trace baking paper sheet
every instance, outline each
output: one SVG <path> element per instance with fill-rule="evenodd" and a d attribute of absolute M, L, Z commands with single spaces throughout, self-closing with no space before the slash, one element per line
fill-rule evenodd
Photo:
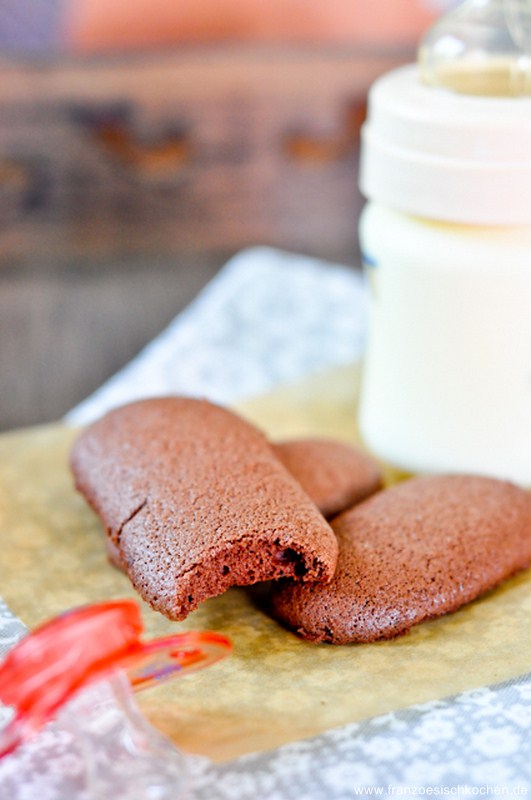
<path fill-rule="evenodd" d="M 455 614 L 417 626 L 410 634 L 392 641 L 339 647 L 306 643 L 278 625 L 260 610 L 260 592 L 235 589 L 207 602 L 183 623 L 172 623 L 142 603 L 147 637 L 194 628 L 217 630 L 229 636 L 235 645 L 232 657 L 210 669 L 143 693 L 138 700 L 149 719 L 185 750 L 222 760 L 306 737 L 335 726 L 517 676 L 531 669 L 531 571 L 527 571 Z M 67 465 L 68 452 L 76 433 L 60 424 L 2 435 L 0 441 L 0 593 L 14 612 L 30 627 L 68 608 L 88 602 L 120 597 L 137 597 L 127 578 L 107 563 L 101 524 L 74 490 Z M 313 434 L 330 435 L 350 441 L 356 440 L 355 409 L 358 380 L 356 367 L 345 367 L 248 403 L 239 410 L 274 438 Z"/>

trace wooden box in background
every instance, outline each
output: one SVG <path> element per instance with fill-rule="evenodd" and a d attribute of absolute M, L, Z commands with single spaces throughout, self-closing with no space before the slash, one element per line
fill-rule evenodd
<path fill-rule="evenodd" d="M 304 50 L 239 49 L 189 48 L 168 55 L 149 55 L 56 65 L 3 66 L 0 88 L 0 259 L 27 260 L 46 253 L 56 259 L 112 257 L 126 253 L 172 252 L 198 248 L 237 248 L 248 242 L 266 241 L 287 247 L 350 259 L 356 251 L 356 220 L 361 204 L 357 186 L 359 128 L 363 118 L 367 88 L 376 76 L 396 64 L 396 59 L 347 52 Z"/>
<path fill-rule="evenodd" d="M 408 59 L 410 54 L 382 55 L 345 48 L 186 47 L 171 52 L 63 62 L 0 65 L 0 279 L 2 286 L 0 313 L 0 359 L 3 376 L 0 428 L 57 417 L 112 373 L 179 311 L 231 253 L 249 244 L 265 243 L 349 263 L 358 261 L 357 220 L 363 202 L 357 187 L 359 136 L 368 86 L 378 75 Z"/>

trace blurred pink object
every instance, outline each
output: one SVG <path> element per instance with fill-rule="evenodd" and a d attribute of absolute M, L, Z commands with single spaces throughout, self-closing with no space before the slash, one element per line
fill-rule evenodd
<path fill-rule="evenodd" d="M 449 0 L 343 0 L 224 0 L 178 0 L 78 0 L 73 0 L 68 7 L 64 29 L 68 46 L 81 51 L 98 51 L 166 45 L 184 42 L 238 41 L 296 43 L 352 43 L 389 46 L 414 44 Z"/>

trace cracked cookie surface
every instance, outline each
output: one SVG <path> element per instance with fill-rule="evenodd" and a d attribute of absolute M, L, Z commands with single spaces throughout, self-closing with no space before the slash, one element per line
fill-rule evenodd
<path fill-rule="evenodd" d="M 207 401 L 188 398 L 170 397 L 139 401 L 113 411 L 84 431 L 74 445 L 70 461 L 77 487 L 104 522 L 114 555 L 144 599 L 171 619 L 182 619 L 204 599 L 219 594 L 232 585 L 243 585 L 287 576 L 301 580 L 327 581 L 332 578 L 337 558 L 337 542 L 332 530 L 301 488 L 276 458 L 267 440 L 259 431 L 229 411 Z"/>

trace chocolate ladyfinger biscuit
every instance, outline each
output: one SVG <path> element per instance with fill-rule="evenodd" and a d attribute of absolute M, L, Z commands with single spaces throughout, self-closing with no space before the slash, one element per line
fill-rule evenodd
<path fill-rule="evenodd" d="M 322 514 L 329 519 L 363 500 L 382 488 L 382 474 L 376 461 L 361 449 L 330 439 L 308 438 L 276 443 L 273 447 L 276 455 L 318 507 Z"/>
<path fill-rule="evenodd" d="M 326 518 L 330 519 L 382 488 L 382 474 L 376 461 L 360 449 L 335 440 L 320 438 L 306 438 L 277 443 L 272 446 L 276 456 L 300 485 Z M 118 550 L 109 537 L 107 543 L 109 560 L 118 568 L 122 568 Z"/>
<path fill-rule="evenodd" d="M 341 515 L 332 522 L 340 547 L 337 570 L 332 582 L 325 586 L 314 583 L 299 586 L 290 581 L 281 581 L 273 587 L 272 610 L 274 616 L 306 639 L 340 644 L 390 638 L 406 632 L 417 623 L 455 610 L 489 590 L 506 578 L 531 564 L 531 494 L 509 483 L 493 479 L 470 476 L 438 476 L 413 479 L 381 492 Z"/>
<path fill-rule="evenodd" d="M 330 581 L 337 561 L 337 540 L 328 524 L 297 483 L 275 457 L 264 435 L 230 412 L 205 401 L 186 398 L 163 398 L 142 401 L 117 409 L 89 427 L 76 442 L 70 459 L 77 487 L 102 518 L 117 558 L 126 570 L 136 589 L 152 606 L 172 619 L 182 619 L 204 599 L 217 595 L 233 585 L 245 585 L 286 576 L 303 580 Z"/>

